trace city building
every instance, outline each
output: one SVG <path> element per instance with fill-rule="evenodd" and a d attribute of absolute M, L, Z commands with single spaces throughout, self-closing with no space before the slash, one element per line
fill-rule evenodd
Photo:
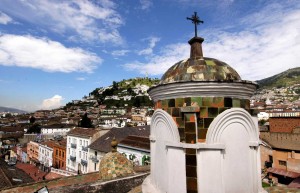
<path fill-rule="evenodd" d="M 27 152 L 30 164 L 32 164 L 38 166 L 39 166 L 40 162 L 39 161 L 39 143 L 31 141 L 27 144 Z"/>
<path fill-rule="evenodd" d="M 53 152 L 53 148 L 54 142 L 52 141 L 46 141 L 48 142 L 43 142 L 39 144 L 39 148 L 38 159 L 40 163 L 40 167 L 43 171 L 50 172 L 51 166 L 52 168 Z"/>
<path fill-rule="evenodd" d="M 53 145 L 53 167 L 57 169 L 66 170 L 66 156 L 67 158 L 66 149 L 67 141 L 68 140 L 64 139 L 60 141 L 56 141 Z"/>
<path fill-rule="evenodd" d="M 150 134 L 150 126 L 142 126 L 138 127 L 134 127 L 114 128 L 110 129 L 110 130 L 92 143 L 90 144 L 89 149 L 89 165 L 88 172 L 92 172 L 99 171 L 100 162 L 103 156 L 107 153 L 111 151 L 111 141 L 112 141 L 114 137 L 119 142 L 123 140 L 129 136 L 136 136 L 148 138 Z M 128 154 L 127 158 L 130 158 L 129 157 L 133 152 L 130 153 L 127 148 L 126 150 Z M 125 153 L 126 155 L 125 149 L 121 150 L 117 150 L 121 153 Z M 149 154 L 145 153 L 143 153 L 147 155 Z"/>
<path fill-rule="evenodd" d="M 100 130 L 91 128 L 82 128 L 78 127 L 73 129 L 67 133 L 67 163 L 66 170 L 74 172 L 83 173 L 87 173 L 88 171 L 88 155 L 89 151 L 88 146 L 98 138 L 100 137 Z"/>

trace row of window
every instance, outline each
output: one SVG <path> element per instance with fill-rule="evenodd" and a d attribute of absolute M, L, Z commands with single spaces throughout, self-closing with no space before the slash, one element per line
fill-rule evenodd
<path fill-rule="evenodd" d="M 88 147 L 86 146 L 90 145 L 88 144 L 88 140 L 84 140 L 80 139 L 79 141 L 79 145 L 82 146 Z M 68 141 L 68 142 L 73 144 L 77 144 L 77 139 L 72 137 L 70 137 Z"/>
<path fill-rule="evenodd" d="M 61 155 L 63 159 L 65 155 L 64 151 L 59 150 L 58 152 L 58 149 L 56 149 L 56 156 L 57 156 L 61 157 Z"/>

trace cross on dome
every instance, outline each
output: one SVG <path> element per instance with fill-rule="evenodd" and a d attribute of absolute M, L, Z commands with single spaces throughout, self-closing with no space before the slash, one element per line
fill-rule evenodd
<path fill-rule="evenodd" d="M 197 37 L 197 25 L 201 23 L 204 23 L 204 21 L 200 20 L 198 16 L 197 17 L 197 12 L 194 12 L 194 16 L 193 14 L 191 18 L 187 17 L 187 20 L 191 20 L 192 22 L 193 24 L 194 22 L 195 28 L 195 37 Z"/>

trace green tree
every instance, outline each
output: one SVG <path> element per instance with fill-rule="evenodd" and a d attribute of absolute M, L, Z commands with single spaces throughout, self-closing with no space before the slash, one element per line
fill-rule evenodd
<path fill-rule="evenodd" d="M 80 128 L 81 127 L 88 128 L 92 128 L 95 126 L 92 125 L 92 121 L 91 120 L 87 115 L 87 113 L 85 113 L 82 117 L 82 118 L 79 123 Z"/>

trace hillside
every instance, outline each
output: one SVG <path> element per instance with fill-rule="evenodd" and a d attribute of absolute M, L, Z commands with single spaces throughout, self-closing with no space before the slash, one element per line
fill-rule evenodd
<path fill-rule="evenodd" d="M 129 107 L 136 106 L 134 107 L 147 106 L 153 106 L 152 102 L 148 95 L 147 91 L 150 87 L 159 83 L 159 79 L 143 78 L 132 78 L 134 79 L 129 79 L 118 82 L 113 81 L 111 86 L 97 88 L 90 92 L 88 96 L 84 96 L 82 100 L 66 104 L 66 107 L 69 107 L 73 105 L 87 106 L 100 105 L 105 105 L 109 108 L 113 106 L 118 107 Z"/>
<path fill-rule="evenodd" d="M 28 113 L 25 111 L 13 108 L 4 107 L 0 107 L 0 112 L 4 112 L 15 113 Z"/>
<path fill-rule="evenodd" d="M 264 88 L 269 89 L 274 87 L 278 88 L 285 87 L 293 86 L 295 84 L 300 84 L 300 67 L 298 67 L 296 68 L 290 69 L 288 70 L 273 76 L 257 81 L 255 81 L 259 84 L 260 88 Z"/>

